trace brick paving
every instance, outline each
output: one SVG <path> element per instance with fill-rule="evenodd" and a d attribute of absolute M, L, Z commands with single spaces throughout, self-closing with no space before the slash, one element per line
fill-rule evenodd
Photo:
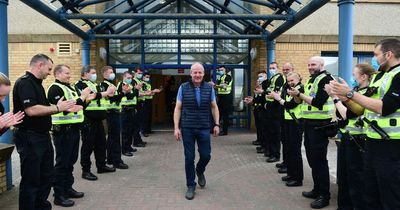
<path fill-rule="evenodd" d="M 76 180 L 74 187 L 79 191 L 85 192 L 85 198 L 75 200 L 76 205 L 70 209 L 116 210 L 120 209 L 155 210 L 173 210 L 177 209 L 200 210 L 208 209 L 213 210 L 295 210 L 310 209 L 309 204 L 312 200 L 302 197 L 300 192 L 311 190 L 312 184 L 310 170 L 304 158 L 305 179 L 302 187 L 288 188 L 280 179 L 282 175 L 278 174 L 274 164 L 266 163 L 263 156 L 255 153 L 255 146 L 251 145 L 251 141 L 256 137 L 253 133 L 245 132 L 233 132 L 229 135 L 212 139 L 212 159 L 205 173 L 207 184 L 205 189 L 198 188 L 195 199 L 191 201 L 185 200 L 184 195 L 186 189 L 184 171 L 183 145 L 175 141 L 172 132 L 158 132 L 145 139 L 148 143 L 147 147 L 139 149 L 133 157 L 123 157 L 125 162 L 131 167 L 126 170 L 118 170 L 114 173 L 98 175 L 99 180 L 95 182 L 84 180 L 80 177 L 81 170 L 78 162 L 74 172 Z M 13 158 L 14 178 L 16 187 L 0 196 L 0 209 L 18 209 L 18 186 L 19 182 L 18 155 L 14 153 Z M 330 210 L 336 209 L 337 188 L 334 182 L 334 177 L 331 177 L 331 190 L 332 194 L 331 205 L 323 209 Z M 334 162 L 335 154 L 334 144 L 330 144 L 329 155 L 332 176 L 334 175 L 336 166 Z M 65 209 L 54 205 L 52 209 Z M 51 192 L 49 201 L 53 201 Z"/>

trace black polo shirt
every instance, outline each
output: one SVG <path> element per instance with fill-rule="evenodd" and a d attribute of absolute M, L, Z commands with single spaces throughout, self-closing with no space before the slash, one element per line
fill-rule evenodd
<path fill-rule="evenodd" d="M 26 74 L 18 79 L 15 83 L 13 90 L 13 100 L 14 108 L 13 112 L 16 113 L 19 111 L 23 111 L 24 112 L 26 108 L 31 107 L 37 105 L 49 106 L 50 104 L 46 96 L 45 90 L 42 85 L 42 80 L 37 78 L 30 72 L 26 72 Z M 48 132 L 51 128 L 51 115 L 45 116 L 33 116 L 35 117 L 28 116 L 25 112 L 25 116 L 21 124 L 16 125 L 17 128 L 22 128 L 32 130 L 38 132 Z"/>

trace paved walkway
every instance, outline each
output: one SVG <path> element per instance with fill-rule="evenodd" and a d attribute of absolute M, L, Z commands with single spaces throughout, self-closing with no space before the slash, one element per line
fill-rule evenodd
<path fill-rule="evenodd" d="M 255 139 L 255 135 L 247 132 L 234 132 L 227 136 L 214 138 L 212 145 L 212 159 L 206 171 L 207 185 L 205 189 L 198 189 L 194 200 L 189 201 L 184 198 L 185 187 L 183 148 L 182 144 L 175 141 L 171 132 L 157 132 L 150 137 L 144 139 L 149 142 L 146 148 L 140 148 L 134 157 L 124 157 L 124 161 L 131 167 L 126 170 L 118 170 L 114 173 L 98 175 L 99 180 L 94 182 L 84 180 L 80 177 L 81 171 L 78 163 L 75 170 L 76 184 L 74 185 L 77 190 L 86 192 L 84 198 L 75 200 L 76 205 L 70 209 L 89 209 L 98 210 L 107 209 L 168 210 L 184 209 L 197 210 L 209 209 L 214 210 L 294 210 L 311 209 L 308 204 L 312 201 L 301 196 L 301 192 L 311 190 L 312 184 L 310 170 L 306 161 L 304 159 L 305 173 L 304 187 L 287 188 L 280 179 L 282 175 L 278 174 L 274 164 L 266 163 L 263 156 L 255 153 L 255 146 L 251 145 L 251 140 Z M 18 209 L 18 185 L 12 190 L 0 195 L 0 209 Z M 336 209 L 336 195 L 337 189 L 332 176 L 331 181 L 332 200 L 330 206 L 324 209 L 329 210 Z M 19 184 L 18 154 L 13 154 L 15 186 Z M 330 162 L 333 166 L 332 173 L 336 166 L 334 162 L 335 156 L 334 144 L 330 144 Z M 56 206 L 52 206 L 56 209 L 66 209 Z M 54 200 L 50 194 L 50 201 Z"/>

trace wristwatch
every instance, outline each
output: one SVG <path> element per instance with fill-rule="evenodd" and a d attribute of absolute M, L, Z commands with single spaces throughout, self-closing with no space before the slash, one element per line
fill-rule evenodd
<path fill-rule="evenodd" d="M 346 92 L 346 96 L 349 100 L 350 99 L 354 96 L 354 90 L 349 91 L 347 94 Z"/>
<path fill-rule="evenodd" d="M 337 99 L 337 98 L 333 100 L 334 104 L 338 103 L 339 101 L 340 103 L 340 99 Z"/>

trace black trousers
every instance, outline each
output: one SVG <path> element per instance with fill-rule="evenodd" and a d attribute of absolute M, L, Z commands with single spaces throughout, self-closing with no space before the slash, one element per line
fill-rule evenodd
<path fill-rule="evenodd" d="M 399 140 L 392 140 L 388 141 L 373 139 L 367 139 L 366 143 L 365 164 L 364 172 L 365 178 L 365 189 L 366 209 L 382 210 L 389 210 L 400 209 L 400 144 Z"/>
<path fill-rule="evenodd" d="M 55 173 L 54 188 L 54 197 L 65 196 L 66 190 L 71 189 L 74 182 L 73 172 L 74 166 L 78 158 L 79 149 L 80 131 L 80 124 L 73 125 L 59 125 L 53 126 L 53 132 L 52 132 L 56 155 Z"/>
<path fill-rule="evenodd" d="M 255 121 L 256 133 L 257 137 L 257 141 L 261 141 L 261 128 L 259 115 L 260 109 L 259 107 L 255 107 L 253 111 Z"/>
<path fill-rule="evenodd" d="M 330 120 L 326 121 L 314 120 L 304 120 L 304 143 L 306 151 L 307 160 L 311 168 L 312 172 L 312 176 L 314 184 L 313 191 L 329 199 L 330 197 L 330 183 L 329 170 L 327 158 L 328 137 L 323 130 L 315 130 L 315 127 L 321 126 L 323 124 L 327 124 Z"/>
<path fill-rule="evenodd" d="M 288 136 L 287 129 L 285 129 L 285 120 L 282 120 L 281 123 L 281 136 L 280 140 L 282 145 L 282 163 L 284 163 L 287 167 L 288 155 L 287 146 Z"/>
<path fill-rule="evenodd" d="M 49 133 L 38 133 L 33 131 L 22 129 L 16 129 L 14 133 L 14 141 L 18 152 L 20 156 L 21 170 L 21 178 L 19 196 L 19 209 L 22 210 L 45 209 L 51 209 L 51 205 L 47 201 L 50 192 L 54 174 L 54 153 Z"/>
<path fill-rule="evenodd" d="M 120 112 L 116 110 L 108 110 L 107 113 L 107 124 L 108 128 L 107 143 L 107 148 L 106 146 L 107 154 L 107 163 L 110 164 L 117 165 L 123 162 L 121 158 L 121 123 Z"/>
<path fill-rule="evenodd" d="M 136 107 L 136 112 L 133 119 L 134 124 L 133 127 L 133 144 L 135 145 L 143 142 L 140 134 L 142 123 L 144 116 L 144 102 L 138 102 L 137 106 Z"/>
<path fill-rule="evenodd" d="M 302 140 L 302 125 L 297 124 L 294 120 L 284 120 L 284 129 L 282 132 L 285 138 L 285 142 L 284 147 L 286 147 L 286 155 L 287 157 L 285 161 L 287 168 L 288 173 L 287 174 L 297 181 L 302 181 L 304 177 L 303 168 L 302 154 L 301 150 Z"/>
<path fill-rule="evenodd" d="M 222 130 L 222 132 L 227 134 L 228 133 L 229 121 L 229 115 L 231 112 L 232 108 L 232 104 L 231 99 L 232 101 L 232 95 L 230 94 L 226 94 L 228 95 L 218 95 L 218 99 L 217 103 L 220 114 L 220 120 L 222 120 L 221 126 Z"/>
<path fill-rule="evenodd" d="M 281 121 L 278 119 L 261 117 L 262 131 L 261 130 L 262 136 L 262 143 L 264 148 L 266 148 L 266 151 L 269 152 L 270 157 L 275 157 L 279 159 L 280 157 L 280 151 L 281 131 Z"/>
<path fill-rule="evenodd" d="M 90 157 L 93 151 L 95 157 L 96 163 L 96 167 L 99 168 L 105 166 L 106 152 L 106 143 L 104 126 L 102 120 L 92 120 L 86 117 L 84 123 L 83 121 L 82 135 L 81 158 L 80 162 L 82 167 L 82 172 L 89 172 L 91 167 L 91 162 Z"/>
<path fill-rule="evenodd" d="M 337 154 L 337 173 L 338 195 L 338 208 L 341 210 L 359 210 L 366 209 L 365 189 L 364 172 L 364 153 L 360 151 L 359 146 L 363 148 L 365 147 L 365 138 L 360 135 L 353 135 L 353 137 L 357 143 L 351 141 L 348 135 L 344 134 L 342 137 L 338 147 Z"/>
<path fill-rule="evenodd" d="M 144 117 L 143 118 L 143 125 L 142 127 L 143 133 L 149 133 L 151 132 L 152 116 L 152 99 L 146 99 L 143 106 L 143 113 Z"/>

